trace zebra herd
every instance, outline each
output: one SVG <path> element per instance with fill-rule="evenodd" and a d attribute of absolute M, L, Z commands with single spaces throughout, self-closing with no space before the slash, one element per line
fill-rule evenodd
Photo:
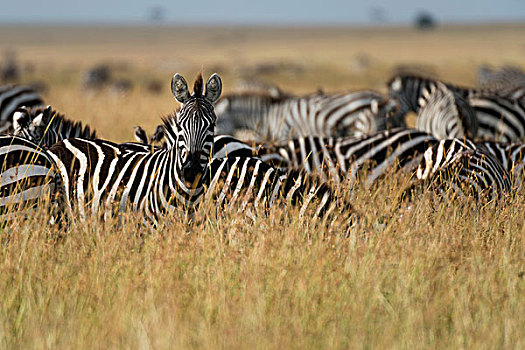
<path fill-rule="evenodd" d="M 410 182 L 406 192 L 423 189 L 446 195 L 450 190 L 480 200 L 498 201 L 521 186 L 524 168 L 525 100 L 515 96 L 520 87 L 515 83 L 508 89 L 499 76 L 494 90 L 486 81 L 481 89 L 468 89 L 445 82 L 411 75 L 397 75 L 388 82 L 389 96 L 370 90 L 331 94 L 320 92 L 304 96 L 295 96 L 272 88 L 267 91 L 245 91 L 222 96 L 222 80 L 214 73 L 205 84 L 201 75 L 196 78 L 192 94 L 186 81 L 179 73 L 172 77 L 171 90 L 180 107 L 175 114 L 165 117 L 150 139 L 141 127 L 136 127 L 135 135 L 139 142 L 116 143 L 98 138 L 88 126 L 69 120 L 50 106 L 44 107 L 41 98 L 27 87 L 9 86 L 0 88 L 0 122 L 5 134 L 0 136 L 0 213 L 6 221 L 13 216 L 26 214 L 44 198 L 50 197 L 54 218 L 84 221 L 90 216 L 107 219 L 127 210 L 140 212 L 148 225 L 156 226 L 163 217 L 181 209 L 191 217 L 201 204 L 212 203 L 217 210 L 234 209 L 246 216 L 279 203 L 299 205 L 301 217 L 310 209 L 323 219 L 342 218 L 345 223 L 351 224 L 356 216 L 345 194 L 360 183 L 370 187 L 379 184 L 386 174 L 397 170 L 409 174 Z M 405 115 L 411 111 L 417 113 L 416 128 L 406 128 Z M 254 139 L 246 142 L 229 135 L 249 131 Z"/>

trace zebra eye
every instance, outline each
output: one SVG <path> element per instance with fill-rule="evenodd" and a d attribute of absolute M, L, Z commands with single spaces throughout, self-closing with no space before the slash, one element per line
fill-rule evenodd
<path fill-rule="evenodd" d="M 187 157 L 188 152 L 187 149 L 181 146 L 179 148 L 179 153 L 182 161 L 185 162 Z"/>

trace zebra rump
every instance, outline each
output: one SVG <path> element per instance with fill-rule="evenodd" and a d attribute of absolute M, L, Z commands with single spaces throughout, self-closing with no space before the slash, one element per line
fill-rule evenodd
<path fill-rule="evenodd" d="M 513 143 L 504 143 L 492 141 L 487 141 L 478 143 L 477 146 L 482 146 L 496 158 L 511 175 L 513 184 L 516 187 L 521 187 L 524 179 L 525 179 L 525 143 L 521 142 Z"/>
<path fill-rule="evenodd" d="M 60 203 L 59 197 L 62 192 L 61 182 L 56 170 L 55 164 L 51 156 L 44 149 L 33 143 L 20 137 L 4 135 L 0 135 L 0 213 L 4 220 L 18 214 L 22 213 L 27 214 L 27 211 L 36 207 L 37 203 L 43 199 L 50 196 L 54 203 Z"/>

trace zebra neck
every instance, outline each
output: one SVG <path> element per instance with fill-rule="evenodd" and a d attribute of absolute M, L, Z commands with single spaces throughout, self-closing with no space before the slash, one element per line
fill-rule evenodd
<path fill-rule="evenodd" d="M 174 148 L 170 150 L 161 150 L 158 152 L 164 152 L 164 160 L 159 171 L 159 185 L 157 188 L 159 195 L 161 201 L 170 205 L 181 205 L 184 207 L 190 208 L 199 203 L 204 192 L 205 178 L 206 172 L 203 172 L 201 176 L 192 184 L 188 184 L 181 178 L 182 170 L 178 166 L 176 160 L 176 149 Z"/>

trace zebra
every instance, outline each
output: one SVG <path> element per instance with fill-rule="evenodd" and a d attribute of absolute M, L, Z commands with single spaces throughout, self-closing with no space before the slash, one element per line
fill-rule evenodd
<path fill-rule="evenodd" d="M 525 143 L 521 142 L 511 143 L 506 143 L 491 141 L 485 141 L 476 143 L 477 146 L 482 146 L 496 158 L 511 175 L 515 187 L 521 187 L 523 179 L 525 178 Z"/>
<path fill-rule="evenodd" d="M 510 66 L 505 66 L 498 70 L 493 70 L 489 67 L 483 66 L 478 71 L 478 85 L 481 89 L 494 91 L 504 96 L 516 99 L 525 99 L 525 72 L 519 68 Z"/>
<path fill-rule="evenodd" d="M 397 167 L 409 172 L 414 168 L 425 149 L 439 141 L 428 133 L 413 129 L 398 128 L 392 130 L 378 132 L 372 135 L 356 138 L 351 137 L 339 138 L 321 138 L 312 136 L 293 139 L 276 145 L 262 145 L 257 148 L 256 155 L 269 164 L 276 167 L 285 168 L 302 169 L 309 174 L 318 174 L 324 180 L 333 180 L 337 183 L 343 180 L 355 185 L 361 170 L 366 170 L 366 176 L 363 180 L 365 186 L 372 186 L 389 171 Z"/>
<path fill-rule="evenodd" d="M 34 143 L 30 141 L 20 137 L 8 135 L 0 135 L 0 164 L 2 164 L 0 171 L 0 215 L 3 221 L 13 217 L 16 214 L 21 215 L 21 213 L 27 214 L 29 210 L 35 208 L 40 201 L 47 196 L 50 196 L 54 203 L 60 203 L 61 184 L 60 179 L 57 175 L 54 161 L 45 150 Z"/>
<path fill-rule="evenodd" d="M 50 106 L 44 107 L 36 107 L 32 108 L 24 107 L 18 108 L 13 115 L 13 125 L 14 129 L 13 134 L 22 137 L 35 143 L 42 147 L 48 148 L 59 141 L 67 138 L 80 137 L 80 138 L 93 139 L 97 138 L 96 131 L 92 131 L 90 127 L 79 122 L 75 122 L 70 120 L 55 110 Z"/>
<path fill-rule="evenodd" d="M 380 94 L 374 91 L 358 91 L 349 93 L 327 94 L 315 94 L 308 96 L 293 98 L 275 98 L 267 95 L 255 94 L 234 94 L 223 97 L 217 104 L 216 111 L 220 123 L 217 131 L 222 134 L 230 134 L 239 129 L 246 129 L 254 131 L 258 141 L 280 141 L 295 137 L 307 136 L 311 135 L 324 137 L 355 136 L 365 135 L 380 130 L 396 126 L 399 121 L 393 118 L 385 118 L 397 108 L 395 101 L 386 99 Z"/>
<path fill-rule="evenodd" d="M 24 106 L 28 107 L 39 106 L 43 106 L 43 100 L 35 90 L 29 86 L 17 85 L 2 85 L 0 88 L 0 133 L 8 133 L 12 132 L 12 117 L 17 108 Z"/>
<path fill-rule="evenodd" d="M 86 218 L 85 208 L 90 201 L 92 214 L 105 207 L 105 217 L 111 214 L 111 205 L 118 201 L 118 210 L 123 211 L 130 205 L 134 211 L 143 211 L 150 222 L 157 223 L 157 216 L 163 212 L 170 212 L 178 205 L 188 208 L 193 208 L 204 192 L 203 176 L 209 160 L 212 146 L 216 117 L 213 110 L 213 105 L 220 96 L 222 89 L 222 81 L 216 73 L 207 80 L 205 93 L 201 74 L 195 81 L 192 95 L 189 91 L 185 80 L 178 72 L 172 79 L 172 93 L 181 106 L 175 117 L 163 119 L 167 147 L 150 152 L 131 150 L 127 147 L 103 140 L 90 140 L 75 138 L 63 140 L 50 147 L 48 151 L 56 163 L 65 187 L 67 208 L 70 213 L 74 205 L 78 208 L 81 220 Z"/>
<path fill-rule="evenodd" d="M 511 184 L 510 175 L 500 162 L 484 147 L 476 144 L 470 140 L 463 140 L 455 138 L 441 141 L 426 150 L 416 172 L 417 179 L 428 182 L 430 187 L 442 193 L 449 187 L 465 196 L 465 189 L 477 199 L 487 198 L 489 200 L 499 200 L 507 193 L 511 193 Z"/>
<path fill-rule="evenodd" d="M 241 157 L 257 157 L 257 144 L 243 141 L 229 135 L 215 135 L 212 156 L 214 158 Z M 134 137 L 138 143 L 147 147 L 152 147 L 152 144 L 160 143 L 164 137 L 164 129 L 162 125 L 157 126 L 153 135 L 149 139 L 146 132 L 141 126 L 134 126 Z M 166 148 L 166 144 L 165 141 L 159 148 Z M 157 146 L 153 146 L 154 149 L 159 147 Z"/>
<path fill-rule="evenodd" d="M 507 97 L 499 95 L 493 92 L 464 88 L 445 83 L 444 84 L 455 93 L 466 99 L 475 112 L 478 123 L 478 138 L 506 142 L 518 141 L 525 136 L 525 106 L 524 102 Z M 399 100 L 402 112 L 413 111 L 417 111 L 420 98 L 425 96 L 425 91 L 429 91 L 437 84 L 436 80 L 410 75 L 397 75 L 388 82 L 390 96 Z"/>
<path fill-rule="evenodd" d="M 416 121 L 416 129 L 428 132 L 440 139 L 455 138 L 472 138 L 476 136 L 478 127 L 478 122 L 475 113 L 466 100 L 449 89 L 442 82 L 437 82 L 432 86 L 430 91 L 424 90 L 423 92 L 424 96 L 420 97 L 419 102 L 419 109 Z"/>
<path fill-rule="evenodd" d="M 334 193 L 327 185 L 308 176 L 302 172 L 287 172 L 274 168 L 255 158 L 228 157 L 221 159 L 210 159 L 216 117 L 213 111 L 213 104 L 220 95 L 222 84 L 218 75 L 214 74 L 208 81 L 204 96 L 201 75 L 196 80 L 193 95 L 189 94 L 184 78 L 177 73 L 172 80 L 172 92 L 181 106 L 175 117 L 164 118 L 163 129 L 167 146 L 151 148 L 141 144 L 118 144 L 102 140 L 87 140 L 78 138 L 66 139 L 50 147 L 48 152 L 56 163 L 65 187 L 65 200 L 68 213 L 78 209 L 80 219 L 84 220 L 89 215 L 99 214 L 106 218 L 129 207 L 135 211 L 140 211 L 151 225 L 157 226 L 160 214 L 173 212 L 176 207 L 182 207 L 193 213 L 196 207 L 207 196 L 223 203 L 227 193 L 231 203 L 248 191 L 256 201 L 270 207 L 280 196 L 292 202 L 301 202 L 304 207 L 315 201 L 317 214 L 323 214 L 337 208 Z M 210 194 L 218 189 L 220 193 L 218 199 Z"/>
<path fill-rule="evenodd" d="M 412 129 L 397 128 L 389 131 L 384 131 L 360 138 L 349 137 L 333 138 L 312 136 L 295 138 L 288 141 L 277 143 L 261 143 L 242 141 L 230 135 L 218 135 L 214 136 L 213 158 L 218 159 L 230 157 L 247 157 L 258 158 L 272 166 L 281 169 L 292 169 L 305 171 L 309 175 L 318 175 L 324 181 L 332 180 L 339 183 L 346 179 L 353 183 L 357 180 L 358 174 L 363 168 L 369 171 L 365 184 L 370 185 L 374 184 L 396 165 L 407 170 L 416 165 L 419 158 L 428 147 L 438 142 L 436 138 L 428 133 Z M 140 127 L 136 127 L 135 136 L 140 143 L 147 145 L 148 141 L 145 131 Z"/>

